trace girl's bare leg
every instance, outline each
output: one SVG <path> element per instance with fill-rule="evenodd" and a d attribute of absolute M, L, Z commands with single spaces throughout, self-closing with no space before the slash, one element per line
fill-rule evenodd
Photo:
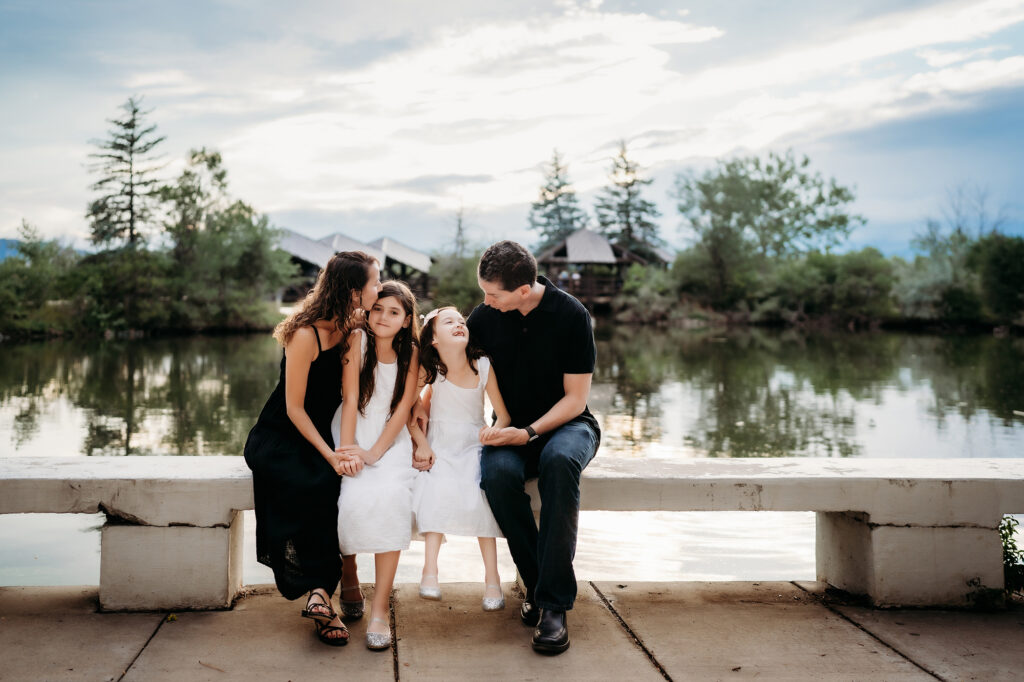
<path fill-rule="evenodd" d="M 389 603 L 401 551 L 393 551 L 375 554 L 375 561 L 376 579 L 371 609 L 371 620 L 367 627 L 368 632 L 386 633 L 389 631 L 390 615 Z M 372 619 L 382 619 L 376 621 Z"/>
<path fill-rule="evenodd" d="M 443 534 L 435 532 L 428 532 L 424 534 L 425 543 L 424 560 L 424 566 L 422 572 L 421 585 L 432 587 L 438 587 L 438 560 Z"/>
<path fill-rule="evenodd" d="M 492 597 L 496 598 L 501 596 L 500 579 L 498 571 L 496 545 L 496 539 L 492 538 L 480 537 L 478 541 L 485 568 L 485 585 L 490 586 L 498 585 L 498 588 L 491 587 L 487 587 L 485 591 L 485 597 Z"/>

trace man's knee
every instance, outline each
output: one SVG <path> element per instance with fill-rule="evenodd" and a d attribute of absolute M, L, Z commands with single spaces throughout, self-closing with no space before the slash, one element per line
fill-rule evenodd
<path fill-rule="evenodd" d="M 567 425 L 554 434 L 541 452 L 539 466 L 541 476 L 567 476 L 578 479 L 582 471 L 594 456 L 596 449 L 596 440 L 589 428 L 583 425 Z"/>
<path fill-rule="evenodd" d="M 484 447 L 481 457 L 481 487 L 486 491 L 507 488 L 522 488 L 525 481 L 525 470 L 521 457 L 516 453 L 508 449 Z"/>

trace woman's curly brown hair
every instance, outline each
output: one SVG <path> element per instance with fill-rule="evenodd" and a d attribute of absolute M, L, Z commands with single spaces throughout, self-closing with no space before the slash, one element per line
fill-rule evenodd
<path fill-rule="evenodd" d="M 379 264 L 375 258 L 361 251 L 336 252 L 321 271 L 314 286 L 294 312 L 276 326 L 273 336 L 283 347 L 289 343 L 296 330 L 322 320 L 334 320 L 337 328 L 342 334 L 342 357 L 347 350 L 347 337 L 353 326 L 352 316 L 359 303 L 353 301 L 352 292 L 361 290 L 368 283 L 371 267 Z"/>
<path fill-rule="evenodd" d="M 391 297 L 396 299 L 410 318 L 409 326 L 401 329 L 392 340 L 392 346 L 397 356 L 397 375 L 390 403 L 389 419 L 402 399 L 413 354 L 413 348 L 419 345 L 420 325 L 415 297 L 405 283 L 395 280 L 384 282 L 377 298 L 378 302 Z M 377 364 L 376 341 L 368 321 L 364 326 L 367 343 L 359 378 L 359 395 L 358 410 L 365 415 L 365 408 L 373 394 L 375 386 L 375 372 Z"/>

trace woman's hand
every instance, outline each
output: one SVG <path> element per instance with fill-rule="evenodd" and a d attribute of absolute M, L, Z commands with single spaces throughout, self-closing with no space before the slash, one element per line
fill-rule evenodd
<path fill-rule="evenodd" d="M 419 471 L 426 471 L 432 468 L 435 461 L 435 454 L 428 445 L 418 447 L 413 454 L 413 468 Z"/>

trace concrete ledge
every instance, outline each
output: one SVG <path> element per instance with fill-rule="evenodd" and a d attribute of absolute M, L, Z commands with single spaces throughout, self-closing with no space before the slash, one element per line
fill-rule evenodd
<path fill-rule="evenodd" d="M 674 461 L 597 459 L 585 471 L 581 485 L 582 510 L 639 511 L 818 511 L 817 578 L 842 589 L 868 595 L 876 605 L 968 606 L 999 604 L 1003 583 L 997 526 L 1003 514 L 1024 512 L 1024 459 L 864 459 L 842 460 L 805 458 L 748 460 L 704 459 Z M 251 476 L 242 457 L 136 457 L 0 458 L 0 513 L 107 513 L 103 535 L 100 601 L 107 609 L 226 608 L 240 588 L 241 520 L 237 512 L 253 507 Z M 540 503 L 535 483 L 528 486 L 536 510 Z"/>

